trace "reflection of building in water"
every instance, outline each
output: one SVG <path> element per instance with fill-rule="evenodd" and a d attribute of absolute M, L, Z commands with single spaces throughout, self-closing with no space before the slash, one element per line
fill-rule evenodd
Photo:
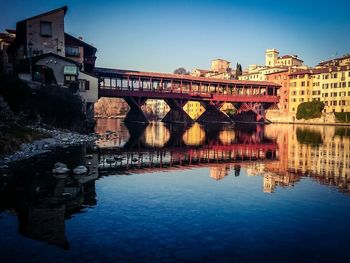
<path fill-rule="evenodd" d="M 221 131 L 219 135 L 219 138 L 221 142 L 225 145 L 229 145 L 233 143 L 236 137 L 235 135 L 235 131 L 231 129 L 228 129 Z"/>
<path fill-rule="evenodd" d="M 265 168 L 265 164 L 261 163 L 251 163 L 246 166 L 247 175 L 250 176 L 259 176 L 263 174 Z"/>
<path fill-rule="evenodd" d="M 230 165 L 226 164 L 222 165 L 216 166 L 210 166 L 209 169 L 210 173 L 210 177 L 216 180 L 220 180 L 227 176 L 230 169 Z"/>
<path fill-rule="evenodd" d="M 300 127 L 294 127 L 294 131 L 290 137 L 290 141 L 288 167 L 290 171 L 310 175 L 317 175 L 329 177 L 341 177 L 345 178 L 350 172 L 350 129 L 330 126 L 324 126 Z"/>
<path fill-rule="evenodd" d="M 290 186 L 294 186 L 295 182 L 299 181 L 299 177 L 296 175 L 286 173 L 285 175 L 279 175 L 271 173 L 265 173 L 263 177 L 263 192 L 268 193 L 273 193 L 277 185 L 278 186 L 286 187 Z"/>
<path fill-rule="evenodd" d="M 165 145 L 168 141 L 170 137 L 170 132 L 168 128 L 162 123 L 158 122 L 154 123 L 150 123 L 147 127 L 145 131 L 143 136 L 143 140 L 147 145 L 155 147 L 161 147 Z"/>
<path fill-rule="evenodd" d="M 322 183 L 338 186 L 341 190 L 350 188 L 350 180 L 347 178 L 350 173 L 350 128 L 346 127 L 322 126 L 286 125 L 268 125 L 265 131 L 267 136 L 277 138 L 278 146 L 278 162 L 266 163 L 265 170 L 272 172 L 281 176 L 285 175 L 310 176 Z"/>
<path fill-rule="evenodd" d="M 266 125 L 265 128 L 265 135 L 269 138 L 276 138 L 278 146 L 277 156 L 276 156 L 279 161 L 278 162 L 274 162 L 266 163 L 266 169 L 269 171 L 279 174 L 284 174 L 288 169 L 288 160 L 289 136 L 292 134 L 293 130 L 291 125 Z"/>
<path fill-rule="evenodd" d="M 197 145 L 201 145 L 205 140 L 205 136 L 206 136 L 205 132 L 201 126 L 200 124 L 196 123 L 187 130 L 186 131 L 183 136 L 183 140 L 186 145 L 192 146 Z"/>

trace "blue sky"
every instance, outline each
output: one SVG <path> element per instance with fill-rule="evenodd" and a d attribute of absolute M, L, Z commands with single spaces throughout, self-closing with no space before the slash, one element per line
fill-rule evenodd
<path fill-rule="evenodd" d="M 68 11 L 65 18 L 65 31 L 71 34 L 83 37 L 85 41 L 97 47 L 97 65 L 105 67 L 150 71 L 171 72 L 176 68 L 182 66 L 189 70 L 196 68 L 209 68 L 211 59 L 222 58 L 232 62 L 233 68 L 238 61 L 245 67 L 251 64 L 264 64 L 264 52 L 266 48 L 278 48 L 281 54 L 298 54 L 310 67 L 321 61 L 350 52 L 350 1 L 311 1 L 305 0 L 283 1 L 260 0 L 244 1 L 213 1 L 209 0 L 195 1 L 133 1 L 53 0 L 11 0 L 3 3 L 0 19 L 0 30 L 7 28 L 14 28 L 16 21 L 68 4 Z"/>

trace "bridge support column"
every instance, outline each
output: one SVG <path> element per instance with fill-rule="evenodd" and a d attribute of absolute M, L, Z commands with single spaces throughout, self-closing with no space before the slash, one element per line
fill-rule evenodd
<path fill-rule="evenodd" d="M 147 118 L 141 108 L 141 106 L 145 103 L 147 99 L 145 98 L 141 98 L 125 97 L 124 100 L 126 101 L 130 108 L 129 112 L 128 112 L 126 118 L 125 116 L 124 122 L 128 122 L 145 123 L 149 123 L 148 119 Z"/>
<path fill-rule="evenodd" d="M 163 122 L 176 123 L 180 123 L 189 124 L 194 123 L 194 120 L 184 111 L 183 106 L 186 104 L 187 100 L 177 99 L 165 99 L 166 103 L 170 106 L 170 110 L 162 120 Z"/>
<path fill-rule="evenodd" d="M 220 102 L 215 103 L 212 101 L 201 101 L 202 106 L 205 108 L 205 112 L 197 119 L 198 122 L 205 123 L 232 123 L 232 121 L 229 116 L 220 110 L 220 107 L 224 104 Z"/>

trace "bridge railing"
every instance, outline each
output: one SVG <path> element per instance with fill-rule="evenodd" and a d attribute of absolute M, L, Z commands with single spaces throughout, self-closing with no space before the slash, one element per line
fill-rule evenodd
<path fill-rule="evenodd" d="M 174 93 L 187 94 L 192 96 L 211 97 L 215 95 L 228 96 L 256 96 L 267 97 L 265 96 L 278 97 L 273 90 L 269 90 L 269 87 L 265 87 L 260 89 L 254 88 L 238 88 L 226 89 L 225 87 L 221 87 L 215 90 L 201 89 L 184 89 L 180 87 L 171 88 L 167 87 L 165 88 L 160 86 L 155 88 L 153 87 L 146 87 L 120 86 L 100 85 L 98 89 L 105 90 L 127 91 L 142 92 L 169 93 Z"/>

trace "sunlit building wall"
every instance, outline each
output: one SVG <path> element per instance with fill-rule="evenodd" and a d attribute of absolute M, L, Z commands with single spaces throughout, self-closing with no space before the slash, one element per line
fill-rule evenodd
<path fill-rule="evenodd" d="M 186 113 L 194 120 L 195 120 L 201 116 L 205 110 L 203 106 L 202 106 L 200 102 L 196 101 L 188 101 L 184 106 L 183 108 Z"/>
<path fill-rule="evenodd" d="M 341 67 L 334 67 L 318 69 L 314 70 L 313 78 L 313 82 L 312 93 L 313 99 L 321 101 L 325 104 L 324 112 L 350 112 L 350 66 L 343 66 Z"/>
<path fill-rule="evenodd" d="M 293 120 L 295 120 L 295 116 L 297 111 L 298 106 L 300 103 L 312 101 L 312 94 L 313 80 L 312 71 L 310 70 L 303 70 L 299 71 L 293 72 L 289 74 L 290 80 L 289 91 L 290 89 L 289 96 L 289 112 L 290 116 L 294 118 Z"/>

